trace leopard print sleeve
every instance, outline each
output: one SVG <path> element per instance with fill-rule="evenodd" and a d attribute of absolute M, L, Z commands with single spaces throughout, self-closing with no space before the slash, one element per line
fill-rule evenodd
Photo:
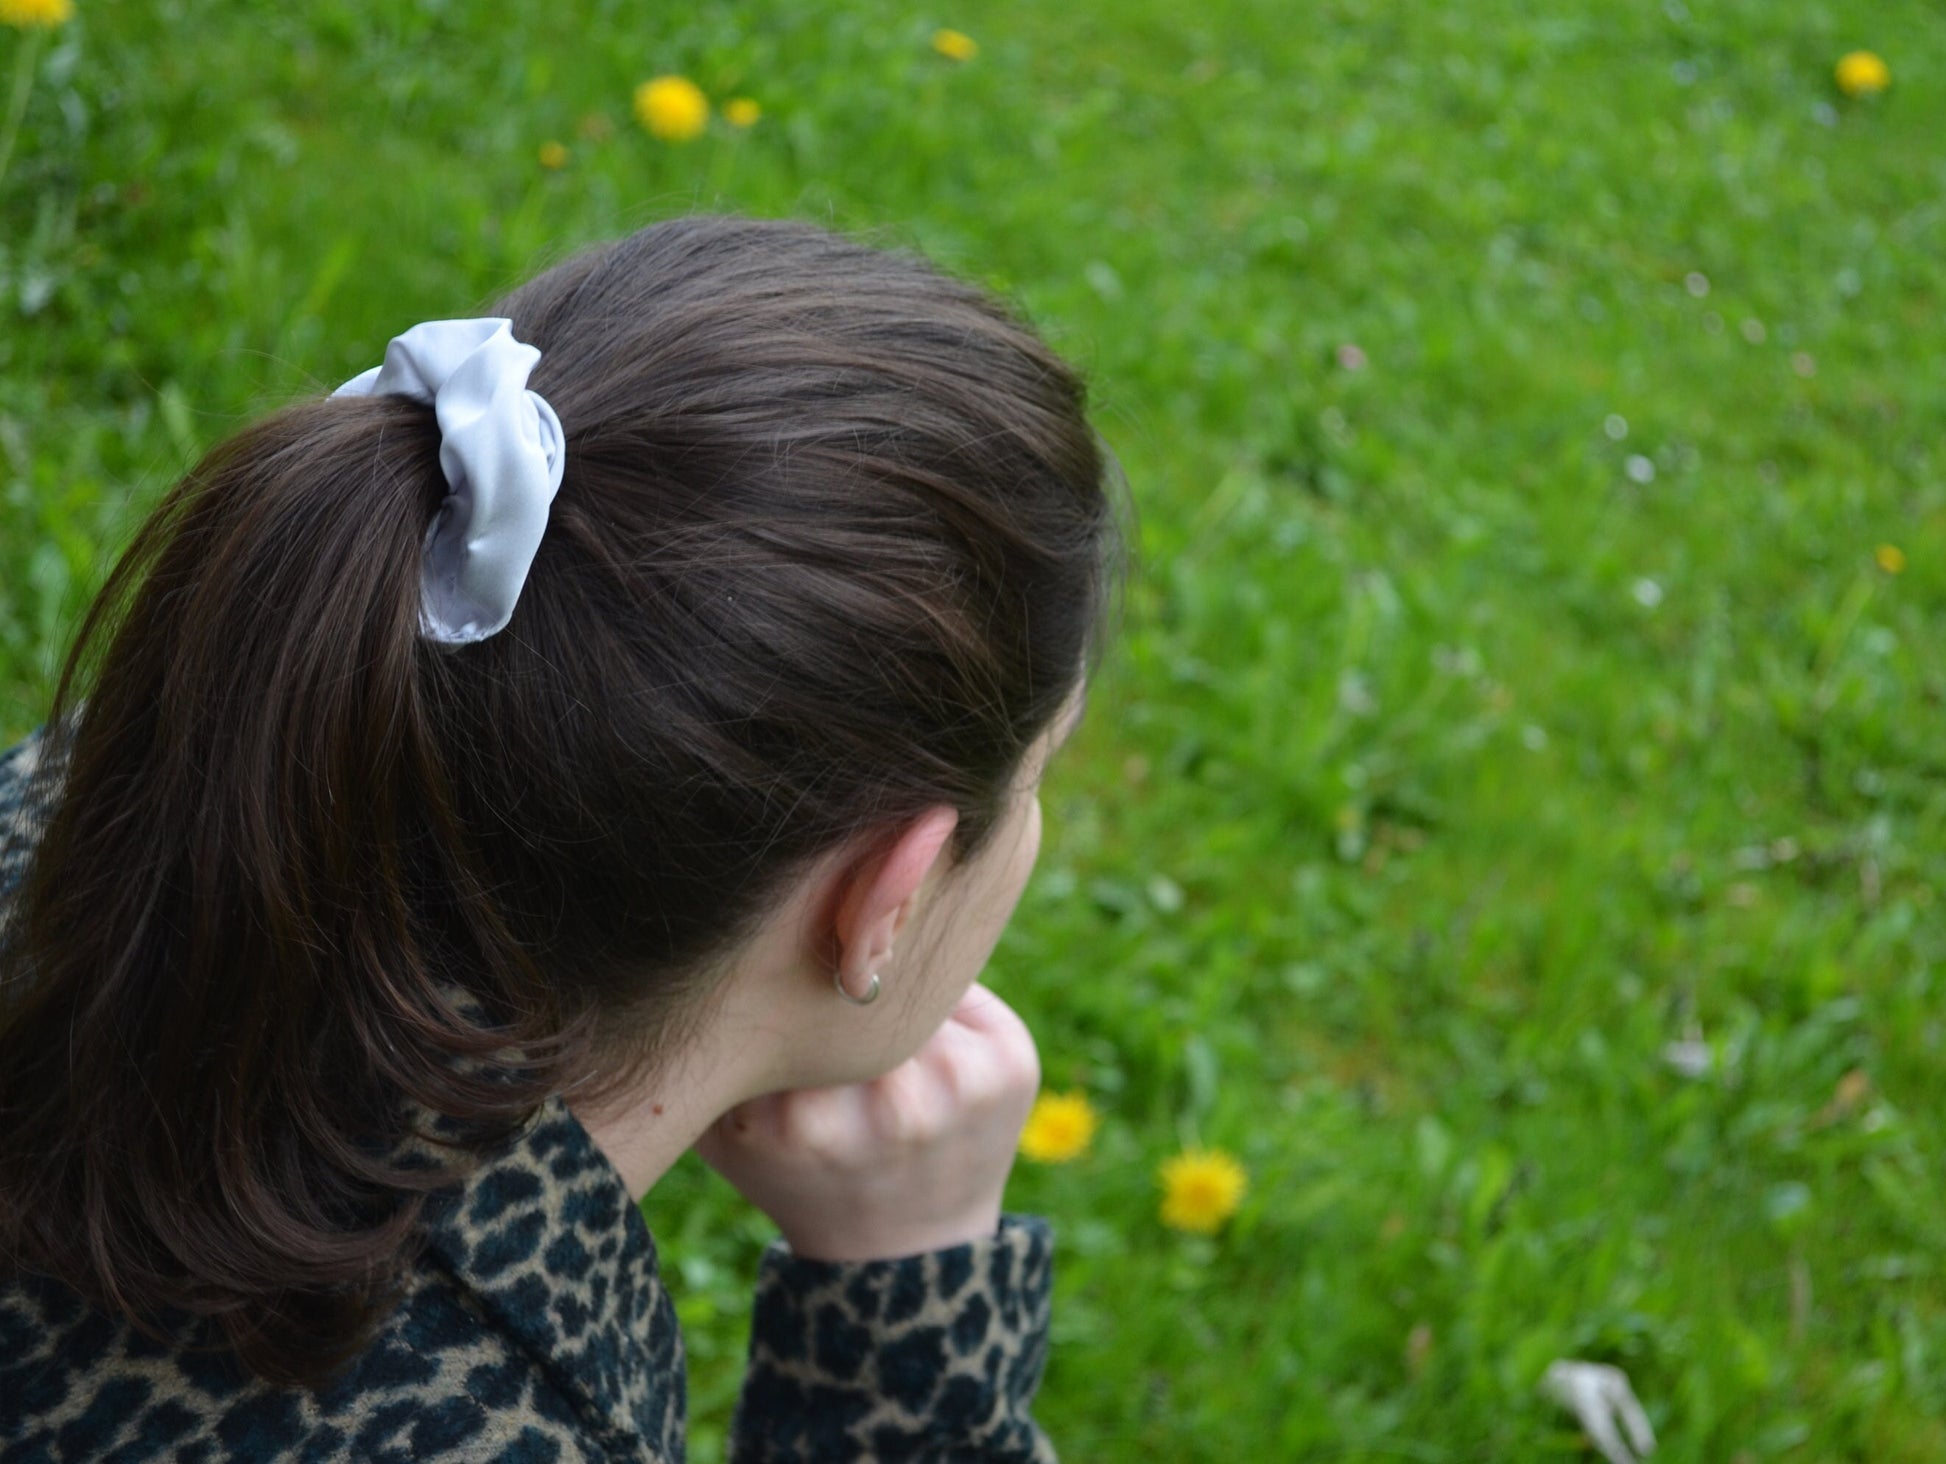
<path fill-rule="evenodd" d="M 798 1257 L 781 1238 L 764 1251 L 756 1290 L 748 1371 L 731 1426 L 729 1464 L 868 1464 L 955 1461 L 959 1464 L 1056 1464 L 1055 1448 L 1027 1412 L 1045 1366 L 1051 1297 L 1052 1230 L 1044 1217 L 1009 1213 L 991 1236 L 922 1254 L 889 1260 L 830 1262 Z"/>

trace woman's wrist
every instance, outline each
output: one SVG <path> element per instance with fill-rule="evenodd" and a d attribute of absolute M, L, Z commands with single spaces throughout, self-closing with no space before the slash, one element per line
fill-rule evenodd
<path fill-rule="evenodd" d="M 892 1227 L 882 1226 L 850 1231 L 817 1227 L 783 1232 L 792 1253 L 802 1258 L 832 1262 L 859 1262 L 897 1259 L 991 1238 L 998 1233 L 1002 1206 L 997 1200 L 970 1215 L 950 1219 Z"/>

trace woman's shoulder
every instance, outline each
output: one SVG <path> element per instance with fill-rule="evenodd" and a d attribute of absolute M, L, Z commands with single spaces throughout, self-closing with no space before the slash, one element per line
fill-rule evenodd
<path fill-rule="evenodd" d="M 6 777 L 17 761 L 30 758 L 37 752 L 46 728 L 37 727 L 0 750 L 0 778 Z M 0 737 L 0 744 L 8 740 L 4 737 Z"/>
<path fill-rule="evenodd" d="M 616 1456 L 681 1459 L 686 1421 L 686 1365 L 682 1335 L 673 1300 L 661 1280 L 657 1248 L 619 1173 L 557 1093 L 543 1104 L 515 1142 L 490 1159 L 427 1221 L 428 1259 L 446 1270 L 495 1328 L 545 1371 Z"/>
<path fill-rule="evenodd" d="M 557 1098 L 544 1107 L 518 1141 L 427 1206 L 423 1249 L 411 1265 L 401 1299 L 375 1338 L 330 1385 L 319 1389 L 284 1388 L 253 1377 L 192 1318 L 174 1324 L 169 1342 L 154 1341 L 43 1277 L 0 1277 L 0 1461 L 49 1459 L 118 1461 L 248 1459 L 541 1461 L 681 1459 L 686 1406 L 682 1347 L 673 1304 L 659 1281 L 648 1231 L 616 1176 Z"/>
<path fill-rule="evenodd" d="M 34 1276 L 0 1281 L 0 1460 L 143 1461 L 232 1459 L 529 1461 L 607 1459 L 572 1403 L 435 1268 L 418 1272 L 383 1330 L 332 1385 L 318 1391 L 272 1385 L 250 1375 L 191 1318 L 172 1324 L 169 1343 L 152 1340 L 124 1320 L 107 1318 L 59 1283 Z"/>
<path fill-rule="evenodd" d="M 47 803 L 38 774 L 42 771 L 45 728 L 40 728 L 0 752 L 0 946 L 4 946 L 13 892 L 18 886 L 44 823 Z"/>
<path fill-rule="evenodd" d="M 35 774 L 41 767 L 45 728 L 37 728 L 23 738 L 0 751 L 0 837 L 4 836 L 9 826 L 24 816 L 31 801 L 29 796 Z"/>

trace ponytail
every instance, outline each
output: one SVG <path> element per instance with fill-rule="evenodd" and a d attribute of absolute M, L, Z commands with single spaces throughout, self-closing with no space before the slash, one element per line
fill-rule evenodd
<path fill-rule="evenodd" d="M 454 1177 L 442 1169 L 399 1170 L 388 1158 L 404 1136 L 404 1099 L 472 1122 L 487 1143 L 510 1135 L 553 1084 L 546 1064 L 514 1084 L 467 1075 L 457 1063 L 508 1042 L 469 1023 L 453 1000 L 455 969 L 545 992 L 500 922 L 443 809 L 445 774 L 417 695 L 418 543 L 442 484 L 431 408 L 392 399 L 298 406 L 245 431 L 200 462 L 143 527 L 88 614 L 55 692 L 35 781 L 52 813 L 18 895 L 0 1011 L 0 1252 L 138 1320 L 169 1307 L 203 1313 L 278 1382 L 342 1362 L 383 1315 L 388 1260 L 399 1260 L 423 1193 Z M 74 704 L 84 661 L 99 651 L 91 696 Z M 429 945 L 431 927 L 458 942 Z"/>

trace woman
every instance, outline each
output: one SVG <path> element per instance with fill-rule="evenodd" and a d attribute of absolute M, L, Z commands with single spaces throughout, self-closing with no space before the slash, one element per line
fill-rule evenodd
<path fill-rule="evenodd" d="M 779 1224 L 756 1293 L 750 1370 L 733 1425 L 733 1459 L 1053 1459 L 1028 1409 L 1045 1357 L 1052 1232 L 1042 1218 L 1002 1213 L 1000 1197 L 1039 1074 L 1032 1036 L 979 977 L 1039 846 L 1038 778 L 1077 718 L 1116 552 L 1103 457 L 1074 374 L 999 302 L 923 263 L 801 224 L 707 217 L 668 222 L 569 258 L 472 320 L 428 322 L 393 339 L 383 367 L 247 428 L 204 458 L 145 523 L 81 626 L 44 727 L 0 762 L 0 1258 L 0 1458 L 682 1458 L 683 1344 L 638 1202 L 690 1146 Z"/>

